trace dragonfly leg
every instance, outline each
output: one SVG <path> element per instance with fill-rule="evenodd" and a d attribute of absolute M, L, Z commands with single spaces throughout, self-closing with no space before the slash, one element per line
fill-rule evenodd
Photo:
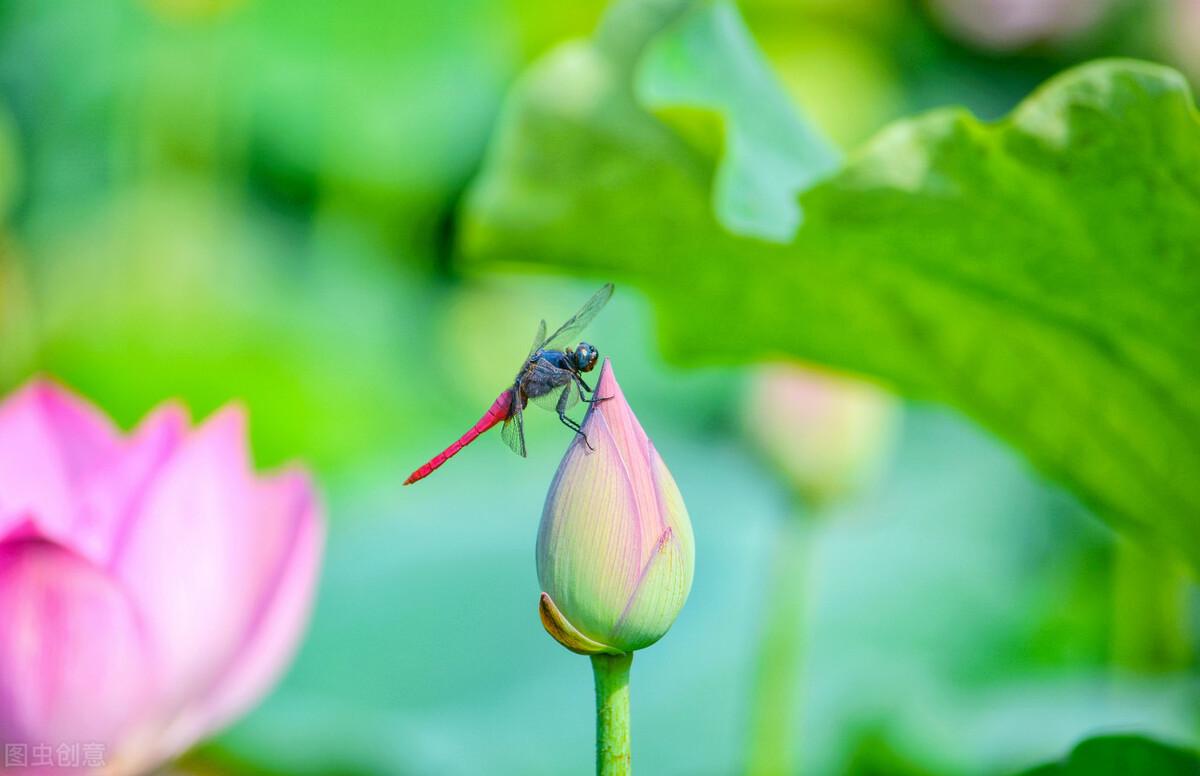
<path fill-rule="evenodd" d="M 580 400 L 586 403 L 595 403 L 604 401 L 612 397 L 595 397 L 589 398 L 584 394 L 585 389 L 589 393 L 593 393 L 593 389 L 588 386 L 579 375 L 573 373 L 573 377 L 576 382 L 576 387 L 579 392 Z"/>
<path fill-rule="evenodd" d="M 568 386 L 562 393 L 557 403 L 557 413 L 560 420 L 563 424 L 570 428 L 578 435 L 583 438 L 585 444 L 590 450 L 594 450 L 578 422 L 574 421 L 565 414 L 570 395 Z"/>
<path fill-rule="evenodd" d="M 569 428 L 577 433 L 581 434 L 582 432 L 581 426 L 571 418 L 561 413 L 559 416 L 560 421 Z"/>

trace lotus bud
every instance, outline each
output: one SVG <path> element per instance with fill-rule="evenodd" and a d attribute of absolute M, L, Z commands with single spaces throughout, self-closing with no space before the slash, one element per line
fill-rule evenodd
<path fill-rule="evenodd" d="M 894 401 L 884 392 L 863 382 L 789 365 L 775 365 L 761 369 L 754 378 L 747 398 L 745 417 L 748 433 L 770 462 L 782 472 L 795 491 L 811 505 L 821 506 L 845 497 L 866 484 L 875 474 L 892 437 L 895 416 Z"/>
<path fill-rule="evenodd" d="M 629 406 L 606 359 L 593 396 L 603 400 L 592 403 L 582 424 L 583 435 L 577 435 L 565 454 L 548 493 L 539 530 L 536 555 L 538 576 L 542 591 L 539 613 L 548 632 L 570 650 L 584 654 L 623 654 L 649 646 L 660 639 L 674 622 L 690 591 L 694 567 L 694 541 L 688 514 L 676 483 Z"/>

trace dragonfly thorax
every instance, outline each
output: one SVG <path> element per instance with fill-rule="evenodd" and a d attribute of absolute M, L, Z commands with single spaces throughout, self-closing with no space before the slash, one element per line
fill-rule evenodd
<path fill-rule="evenodd" d="M 544 361 L 558 368 L 578 372 L 589 372 L 594 368 L 598 360 L 599 352 L 595 347 L 585 342 L 581 342 L 577 348 L 562 350 L 554 350 L 540 349 L 534 352 L 528 359 L 528 364 L 533 365 L 540 361 Z"/>

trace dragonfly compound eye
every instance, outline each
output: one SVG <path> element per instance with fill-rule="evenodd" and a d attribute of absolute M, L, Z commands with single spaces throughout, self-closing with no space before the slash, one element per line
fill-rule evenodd
<path fill-rule="evenodd" d="M 598 358 L 598 351 L 593 347 L 586 343 L 581 343 L 575 352 L 575 364 L 577 369 L 584 372 L 590 371 L 596 363 Z"/>

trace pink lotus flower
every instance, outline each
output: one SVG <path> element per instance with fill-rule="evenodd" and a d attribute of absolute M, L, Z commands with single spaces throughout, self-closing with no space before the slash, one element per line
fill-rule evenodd
<path fill-rule="evenodd" d="M 36 773 L 34 754 L 50 752 L 55 772 L 139 773 L 160 764 L 243 713 L 264 694 L 288 662 L 308 617 L 323 539 L 323 526 L 307 474 L 295 468 L 266 478 L 255 478 L 247 450 L 244 412 L 237 406 L 223 409 L 192 431 L 185 410 L 171 402 L 161 406 L 125 437 L 94 407 L 50 382 L 39 379 L 0 403 L 0 701 L 0 743 L 10 745 L 0 755 L 27 759 L 13 771 Z"/>

